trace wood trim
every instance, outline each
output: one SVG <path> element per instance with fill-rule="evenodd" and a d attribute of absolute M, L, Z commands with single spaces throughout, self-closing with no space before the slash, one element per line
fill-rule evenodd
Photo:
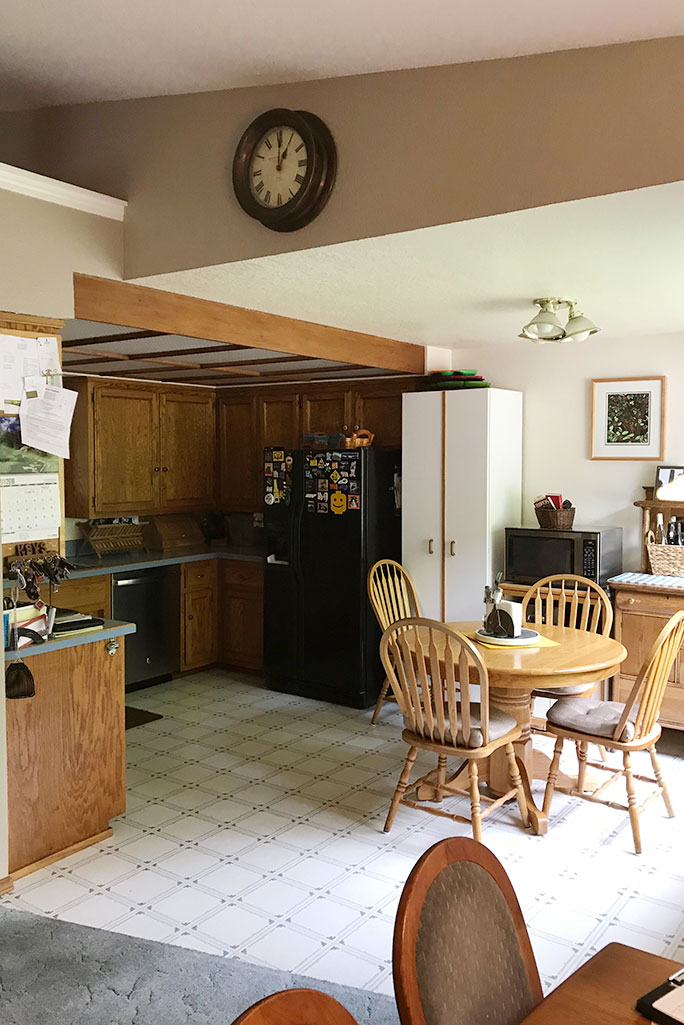
<path fill-rule="evenodd" d="M 25 866 L 11 873 L 9 879 L 12 884 L 17 880 L 36 871 L 37 871 L 90 846 L 101 842 L 107 839 L 113 835 L 112 827 L 107 829 L 95 835 L 78 842 L 60 851 L 54 853 L 34 863 Z M 0 895 L 2 894 L 1 883 L 0 885 Z"/>
<path fill-rule="evenodd" d="M 64 326 L 63 320 L 0 311 L 0 331 L 9 332 L 22 336 L 59 335 Z"/>
<path fill-rule="evenodd" d="M 8 876 L 0 880 L 0 896 L 4 896 L 12 891 L 14 887 L 14 883 L 12 877 Z"/>
<path fill-rule="evenodd" d="M 109 335 L 104 335 L 93 338 L 73 339 L 62 342 L 65 349 L 104 344 L 113 342 L 160 337 L 165 337 L 168 332 L 144 331 L 131 331 Z"/>
<path fill-rule="evenodd" d="M 105 379 L 124 377 L 128 378 L 135 377 L 145 380 L 145 376 L 154 373 L 169 373 L 165 368 L 155 371 L 149 367 L 143 369 L 104 371 L 97 375 Z M 200 383 L 208 381 L 216 381 L 220 380 L 214 374 L 200 376 L 196 375 L 182 379 L 156 377 L 148 379 L 157 383 Z M 206 370 L 207 366 L 200 364 L 183 363 L 179 361 L 163 360 L 155 360 L 148 358 L 144 362 L 168 365 L 172 369 L 185 370 L 189 369 Z M 239 368 L 233 372 L 235 376 L 244 377 L 260 377 L 260 372 Z M 142 362 L 142 358 L 136 357 L 130 357 L 134 361 L 138 359 Z"/>
<path fill-rule="evenodd" d="M 425 349 L 420 345 L 322 325 L 108 279 L 74 273 L 75 316 L 80 319 L 106 323 L 120 323 L 129 327 L 156 329 L 165 333 L 206 339 L 213 341 L 238 342 L 245 345 L 280 352 L 315 356 L 323 359 L 361 361 L 362 365 L 422 374 L 425 367 Z"/>

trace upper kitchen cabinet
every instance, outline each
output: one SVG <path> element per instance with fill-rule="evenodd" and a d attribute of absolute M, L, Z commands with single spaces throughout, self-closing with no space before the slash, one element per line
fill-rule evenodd
<path fill-rule="evenodd" d="M 285 449 L 294 449 L 298 447 L 300 430 L 299 423 L 299 397 L 296 393 L 286 394 L 267 394 L 257 398 L 259 417 L 259 448 L 262 449 L 266 446 L 279 446 Z M 262 455 L 260 451 L 258 461 L 260 466 L 262 460 Z"/>
<path fill-rule="evenodd" d="M 354 423 L 375 432 L 374 446 L 386 449 L 400 449 L 402 445 L 402 393 L 395 387 L 380 386 L 370 387 L 366 386 L 363 391 L 356 391 L 354 396 L 355 402 Z"/>
<path fill-rule="evenodd" d="M 160 398 L 161 509 L 167 512 L 209 508 L 214 504 L 215 482 L 215 399 L 210 391 L 195 392 L 179 388 L 162 392 Z"/>
<path fill-rule="evenodd" d="M 88 378 L 73 386 L 79 393 L 71 434 L 71 458 L 65 463 L 66 515 L 74 517 L 119 516 L 191 510 L 212 506 L 215 454 L 214 401 L 213 393 L 148 385 L 106 382 Z"/>
<path fill-rule="evenodd" d="M 260 479 L 261 460 L 258 455 L 259 439 L 257 400 L 254 396 L 238 395 L 219 399 L 217 413 L 219 472 L 219 507 L 225 511 L 252 511 L 260 508 L 260 490 L 257 485 Z"/>
<path fill-rule="evenodd" d="M 344 426 L 352 426 L 353 410 L 352 393 L 348 390 L 329 391 L 320 389 L 315 392 L 304 392 L 301 397 L 302 421 L 302 437 L 314 433 L 320 433 L 329 434 L 340 433 Z"/>

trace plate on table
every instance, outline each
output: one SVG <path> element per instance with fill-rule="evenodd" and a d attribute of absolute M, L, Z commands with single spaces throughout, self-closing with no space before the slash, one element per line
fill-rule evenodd
<path fill-rule="evenodd" d="M 483 628 L 479 628 L 474 634 L 485 643 L 504 646 L 511 646 L 530 645 L 539 639 L 540 635 L 537 631 L 525 628 L 522 628 L 520 636 L 511 638 L 507 637 L 500 637 L 487 634 Z"/>

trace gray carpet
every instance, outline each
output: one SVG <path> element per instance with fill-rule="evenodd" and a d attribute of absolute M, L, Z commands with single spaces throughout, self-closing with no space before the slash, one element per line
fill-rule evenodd
<path fill-rule="evenodd" d="M 173 1025 L 228 1025 L 243 1011 L 260 998 L 281 989 L 305 986 L 323 990 L 338 999 L 362 1025 L 399 1025 L 394 1001 L 386 996 L 251 965 L 234 958 L 229 959 L 46 918 L 0 906 L 0 1022 L 4 1025 Z"/>

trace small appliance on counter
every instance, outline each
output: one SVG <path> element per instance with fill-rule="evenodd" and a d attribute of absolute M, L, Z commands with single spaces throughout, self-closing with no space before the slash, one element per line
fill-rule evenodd
<path fill-rule="evenodd" d="M 573 530 L 544 529 L 531 527 L 506 527 L 505 532 L 505 580 L 510 583 L 531 584 L 542 578 L 552 574 L 572 574 L 586 577 L 604 588 L 609 578 L 622 572 L 622 527 L 579 527 Z"/>

